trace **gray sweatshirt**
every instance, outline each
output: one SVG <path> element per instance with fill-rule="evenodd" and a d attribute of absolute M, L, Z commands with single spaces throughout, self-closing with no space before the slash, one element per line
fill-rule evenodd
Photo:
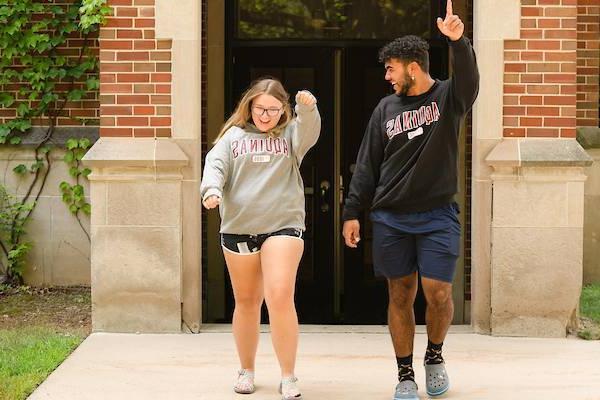
<path fill-rule="evenodd" d="M 305 211 L 304 188 L 299 168 L 302 160 L 307 152 L 316 142 L 320 133 L 321 121 L 317 107 L 298 104 L 296 108 L 297 117 L 292 120 L 282 133 L 276 137 L 262 133 L 253 125 L 249 125 L 244 129 L 237 127 L 230 128 L 207 154 L 200 190 L 203 200 L 212 195 L 222 198 L 219 208 L 221 219 L 220 233 L 237 234 L 258 234 L 271 233 L 284 228 L 296 228 L 305 230 Z"/>

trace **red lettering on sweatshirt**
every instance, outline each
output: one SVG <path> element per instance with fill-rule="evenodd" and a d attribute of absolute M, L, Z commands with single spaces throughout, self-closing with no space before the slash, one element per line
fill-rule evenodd
<path fill-rule="evenodd" d="M 416 110 L 408 110 L 385 122 L 386 134 L 389 139 L 401 133 L 407 133 L 407 131 L 412 131 L 424 125 L 428 126 L 434 122 L 438 121 L 440 117 L 440 113 L 439 108 L 436 102 L 432 102 L 430 105 L 422 106 Z"/>
<path fill-rule="evenodd" d="M 277 155 L 282 154 L 289 158 L 289 145 L 286 138 L 279 137 L 275 138 L 269 137 L 264 138 L 244 138 L 232 141 L 231 144 L 231 151 L 234 159 L 247 154 L 270 154 Z"/>

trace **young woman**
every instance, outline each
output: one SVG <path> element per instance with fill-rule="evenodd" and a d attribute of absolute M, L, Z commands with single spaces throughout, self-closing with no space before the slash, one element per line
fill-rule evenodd
<path fill-rule="evenodd" d="M 280 82 L 274 79 L 262 79 L 257 81 L 245 92 L 233 114 L 224 125 L 212 150 L 207 154 L 201 190 L 203 204 L 208 210 L 219 206 L 221 218 L 221 242 L 234 293 L 235 307 L 233 318 L 233 332 L 241 365 L 234 388 L 237 393 L 253 393 L 255 358 L 259 338 L 260 312 L 263 299 L 268 307 L 272 341 L 280 366 L 282 379 L 279 388 L 283 400 L 302 399 L 294 372 L 298 340 L 298 321 L 294 301 L 294 292 L 297 269 L 303 252 L 303 238 L 305 213 L 303 184 L 299 168 L 304 155 L 317 141 L 320 131 L 320 117 L 316 105 L 316 99 L 309 91 L 299 91 L 296 96 L 296 117 L 292 117 L 288 94 Z"/>

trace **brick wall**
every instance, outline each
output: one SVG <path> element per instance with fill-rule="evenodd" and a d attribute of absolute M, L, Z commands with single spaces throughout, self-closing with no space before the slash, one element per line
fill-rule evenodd
<path fill-rule="evenodd" d="M 504 92 L 503 125 L 505 137 L 575 137 L 576 117 L 576 98 L 577 0 L 521 0 L 521 39 L 505 41 Z"/>
<path fill-rule="evenodd" d="M 67 102 L 56 120 L 58 126 L 79 126 L 87 122 L 78 118 L 98 120 L 99 116 L 99 112 L 98 91 L 93 91 L 88 93 L 79 101 Z M 56 54 L 65 56 L 71 59 L 78 59 L 84 42 L 84 37 L 78 32 L 74 32 L 68 38 L 65 45 L 57 48 Z M 21 85 L 15 82 L 11 84 L 0 86 L 0 91 L 10 93 L 19 101 L 25 99 L 17 93 Z M 4 123 L 16 117 L 16 108 L 0 108 L 0 123 Z M 97 33 L 88 36 L 88 47 L 93 54 L 98 54 L 98 46 Z M 64 0 L 40 0 L 41 3 L 50 3 L 65 7 L 73 3 L 72 1 Z M 58 92 L 71 90 L 70 82 L 60 82 L 55 86 Z M 80 79 L 76 81 L 73 87 L 75 89 L 85 89 L 85 82 L 89 75 L 87 74 Z M 34 126 L 48 125 L 48 122 L 46 118 L 31 120 Z M 16 58 L 12 68 L 20 69 L 23 67 Z M 36 102 L 31 102 L 32 107 L 36 107 Z"/>
<path fill-rule="evenodd" d="M 170 39 L 155 39 L 155 0 L 109 0 L 109 5 L 113 7 L 114 14 L 100 32 L 100 107 L 101 121 L 100 136 L 135 137 L 171 137 L 171 48 L 172 44 Z"/>
<path fill-rule="evenodd" d="M 577 0 L 577 47 L 577 126 L 599 126 L 599 80 L 600 70 L 599 66 L 600 60 L 600 0 Z"/>

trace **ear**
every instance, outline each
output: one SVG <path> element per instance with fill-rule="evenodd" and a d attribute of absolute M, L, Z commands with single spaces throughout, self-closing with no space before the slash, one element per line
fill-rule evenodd
<path fill-rule="evenodd" d="M 408 71 L 410 75 L 414 76 L 422 71 L 419 64 L 417 62 L 413 61 L 409 64 L 408 69 Z"/>

